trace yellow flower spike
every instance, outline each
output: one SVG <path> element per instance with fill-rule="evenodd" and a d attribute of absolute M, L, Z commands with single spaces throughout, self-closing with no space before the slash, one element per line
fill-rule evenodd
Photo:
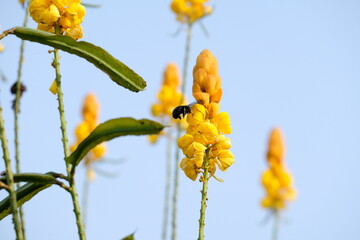
<path fill-rule="evenodd" d="M 232 131 L 232 129 L 230 125 L 230 118 L 228 113 L 226 112 L 222 112 L 216 115 L 211 119 L 211 123 L 212 123 L 217 127 L 218 131 L 224 134 L 230 134 Z"/>
<path fill-rule="evenodd" d="M 192 135 L 196 141 L 206 146 L 210 144 L 212 144 L 216 143 L 218 135 L 219 135 L 218 131 L 216 127 L 216 126 L 209 122 L 203 122 L 197 127 L 196 128 L 192 134 Z"/>
<path fill-rule="evenodd" d="M 296 195 L 296 192 L 293 186 L 293 181 L 290 173 L 285 168 L 283 159 L 284 155 L 284 146 L 283 137 L 279 128 L 274 128 L 270 134 L 269 141 L 269 145 L 268 149 L 267 158 L 269 169 L 263 172 L 261 181 L 266 193 L 266 195 L 261 202 L 262 207 L 278 210 L 285 208 L 288 201 L 295 199 Z"/>
<path fill-rule="evenodd" d="M 51 85 L 49 89 L 49 91 L 55 95 L 56 93 L 57 95 L 57 85 L 56 80 L 54 80 Z"/>

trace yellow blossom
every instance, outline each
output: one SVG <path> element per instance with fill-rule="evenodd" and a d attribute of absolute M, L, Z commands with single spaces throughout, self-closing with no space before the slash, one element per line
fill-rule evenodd
<path fill-rule="evenodd" d="M 49 89 L 51 93 L 55 94 L 53 95 L 57 94 L 57 84 L 56 80 L 54 80 L 51 85 Z"/>
<path fill-rule="evenodd" d="M 75 130 L 76 142 L 69 149 L 74 152 L 77 147 L 95 128 L 98 124 L 99 110 L 99 104 L 96 97 L 93 93 L 88 93 L 85 98 L 82 109 L 82 113 L 83 121 L 77 126 Z M 99 144 L 93 148 L 85 158 L 85 164 L 88 165 L 92 163 L 92 162 L 101 158 L 106 154 L 106 148 L 104 144 Z"/>
<path fill-rule="evenodd" d="M 80 24 L 81 24 L 86 13 L 86 10 L 84 6 L 80 4 L 80 0 L 31 0 L 29 8 L 30 15 L 38 25 L 38 29 L 49 32 L 54 33 L 56 25 L 59 29 L 58 34 L 65 34 L 75 39 L 80 39 L 83 35 L 83 30 Z"/>
<path fill-rule="evenodd" d="M 151 112 L 153 116 L 158 117 L 166 124 L 168 125 L 172 123 L 177 123 L 179 120 L 172 119 L 172 113 L 173 109 L 181 104 L 187 102 L 179 89 L 181 81 L 180 82 L 180 77 L 177 65 L 174 63 L 169 63 L 166 67 L 163 76 L 163 80 L 161 88 L 157 95 L 157 102 L 151 106 Z M 158 137 L 152 136 L 149 139 L 151 143 L 155 143 Z M 184 126 L 185 120 L 180 120 L 182 125 Z"/>
<path fill-rule="evenodd" d="M 271 133 L 269 139 L 269 143 L 267 156 L 267 160 L 269 169 L 265 171 L 262 175 L 261 183 L 265 189 L 266 195 L 261 202 L 262 207 L 269 208 L 275 210 L 280 210 L 286 207 L 286 203 L 296 197 L 296 192 L 293 186 L 293 182 L 291 174 L 287 171 L 284 165 L 284 144 L 283 139 L 280 128 L 274 128 Z"/>
<path fill-rule="evenodd" d="M 176 14 L 177 20 L 181 22 L 182 23 L 186 23 L 191 24 L 196 21 L 205 16 L 211 14 L 212 10 L 212 8 L 208 6 L 205 6 L 205 3 L 209 0 L 173 0 L 171 4 L 171 8 L 174 13 Z"/>
<path fill-rule="evenodd" d="M 198 103 L 193 105 L 190 113 L 188 113 L 186 119 L 189 125 L 186 130 L 186 134 L 178 139 L 178 147 L 181 148 L 186 157 L 181 161 L 180 166 L 189 179 L 195 180 L 199 172 L 207 166 L 210 174 L 210 175 L 217 179 L 214 175 L 218 167 L 221 171 L 225 171 L 235 162 L 233 153 L 230 151 L 231 143 L 230 139 L 222 134 L 231 134 L 230 118 L 227 112 L 218 113 L 220 106 L 220 101 L 222 93 L 221 84 L 221 80 L 218 74 L 218 68 L 216 59 L 209 50 L 204 50 L 199 56 L 195 67 L 194 68 L 193 95 Z M 203 163 L 207 157 L 208 164 Z"/>

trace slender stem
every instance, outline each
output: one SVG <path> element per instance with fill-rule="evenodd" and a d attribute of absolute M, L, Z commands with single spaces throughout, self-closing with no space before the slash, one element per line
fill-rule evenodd
<path fill-rule="evenodd" d="M 76 189 L 74 178 L 75 170 L 71 168 L 71 164 L 66 161 L 66 160 L 69 155 L 69 148 L 67 135 L 66 130 L 65 110 L 63 100 L 63 96 L 61 84 L 60 64 L 59 61 L 59 50 L 54 48 L 54 60 L 53 64 L 55 68 L 56 78 L 55 78 L 57 85 L 58 107 L 60 118 L 61 126 L 62 140 L 64 152 L 64 159 L 66 164 L 66 168 L 68 176 L 69 185 L 71 190 L 70 192 L 72 199 L 76 221 L 77 226 L 78 230 L 79 240 L 86 240 L 84 225 L 83 224 L 80 207 L 77 194 Z M 59 28 L 58 25 L 55 29 L 55 33 L 59 33 Z"/>
<path fill-rule="evenodd" d="M 280 214 L 278 210 L 274 210 L 274 214 L 273 212 L 274 218 L 274 222 L 272 236 L 272 240 L 277 240 L 279 239 L 279 235 L 280 219 Z"/>
<path fill-rule="evenodd" d="M 205 214 L 207 206 L 206 202 L 207 200 L 208 181 L 209 179 L 208 175 L 209 171 L 209 156 L 210 148 L 206 149 L 206 153 L 203 165 L 204 166 L 203 181 L 203 185 L 201 193 L 202 195 L 201 205 L 199 223 L 199 233 L 198 240 L 202 240 L 206 237 L 204 236 L 205 218 Z"/>
<path fill-rule="evenodd" d="M 174 240 L 176 239 L 177 213 L 177 199 L 179 180 L 179 165 L 181 156 L 180 155 L 180 150 L 177 146 L 176 149 L 175 159 L 174 178 L 173 200 L 172 205 L 173 203 L 172 215 L 172 230 L 171 239 Z M 192 33 L 191 35 L 192 26 L 190 23 L 187 28 L 187 33 L 185 49 L 184 63 L 183 67 L 182 84 L 181 90 L 182 94 L 181 100 L 179 104 L 183 104 L 184 98 L 186 91 L 186 82 L 187 72 L 189 61 L 190 49 L 191 43 L 191 39 Z M 177 125 L 177 136 L 176 140 L 180 137 L 182 132 L 181 127 L 181 125 L 180 120 Z"/>
<path fill-rule="evenodd" d="M 171 164 L 172 142 L 171 133 L 170 131 L 167 139 L 166 158 L 166 175 L 165 194 L 164 199 L 163 226 L 162 239 L 165 240 L 167 239 L 168 224 L 169 218 L 168 220 L 169 214 L 169 208 L 170 194 L 170 190 L 171 184 L 170 186 L 171 178 Z"/>
<path fill-rule="evenodd" d="M 25 40 L 21 40 L 20 51 L 20 52 L 17 75 L 16 88 L 16 97 L 14 103 L 14 132 L 15 155 L 16 169 L 16 173 L 21 173 L 20 162 L 19 139 L 19 121 L 18 119 L 20 102 L 21 92 L 21 84 L 22 68 L 24 60 L 24 56 Z M 23 209 L 21 206 L 19 209 L 21 228 L 23 233 L 24 239 L 26 239 L 25 230 L 25 225 Z M 27 6 L 25 9 L 25 14 L 23 23 L 23 27 L 27 26 L 29 12 Z M 18 183 L 16 185 L 18 189 L 21 185 L 22 184 Z"/>
<path fill-rule="evenodd" d="M 2 109 L 0 106 L 0 135 L 3 153 L 3 157 L 5 164 L 6 168 L 6 172 L 7 184 L 9 188 L 10 206 L 11 208 L 13 221 L 16 234 L 16 239 L 19 240 L 23 240 L 23 234 L 21 230 L 21 225 L 18 214 L 17 206 L 16 191 L 15 193 L 13 174 L 11 167 L 10 157 L 8 148 L 6 135 L 5 132 L 4 122 L 2 114 Z"/>
<path fill-rule="evenodd" d="M 86 229 L 87 221 L 88 203 L 89 192 L 90 182 L 87 176 L 86 175 L 83 187 L 82 202 L 82 210 L 83 214 L 84 224 L 85 229 Z M 89 166 L 85 167 L 87 168 L 86 171 L 88 172 L 90 167 Z"/>

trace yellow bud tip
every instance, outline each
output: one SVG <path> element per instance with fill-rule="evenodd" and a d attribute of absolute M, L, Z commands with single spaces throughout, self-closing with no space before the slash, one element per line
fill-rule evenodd
<path fill-rule="evenodd" d="M 56 80 L 54 80 L 51 85 L 49 89 L 51 93 L 53 93 L 55 96 L 57 93 L 57 85 Z"/>

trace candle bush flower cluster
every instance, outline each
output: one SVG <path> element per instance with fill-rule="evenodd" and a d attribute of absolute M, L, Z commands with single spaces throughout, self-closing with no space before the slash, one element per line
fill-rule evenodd
<path fill-rule="evenodd" d="M 270 135 L 268 147 L 267 158 L 269 169 L 263 172 L 262 177 L 262 184 L 264 187 L 266 192 L 266 196 L 262 199 L 261 204 L 264 208 L 268 208 L 274 210 L 280 210 L 285 208 L 288 201 L 293 200 L 296 196 L 296 192 L 293 186 L 293 182 L 291 174 L 287 170 L 285 166 L 284 159 L 285 152 L 284 147 L 283 137 L 280 128 L 274 128 Z"/>
<path fill-rule="evenodd" d="M 165 124 L 170 124 L 170 121 L 174 123 L 178 121 L 178 120 L 172 118 L 172 110 L 181 103 L 185 103 L 186 101 L 184 96 L 179 89 L 181 82 L 177 65 L 174 63 L 169 63 L 166 67 L 163 76 L 163 80 L 161 88 L 157 95 L 157 99 L 158 99 L 157 103 L 152 105 L 151 110 L 153 116 L 161 118 Z M 155 143 L 159 137 L 159 133 L 158 135 L 148 135 L 150 143 Z"/>
<path fill-rule="evenodd" d="M 204 50 L 198 57 L 193 73 L 194 80 L 193 83 L 193 95 L 198 103 L 192 106 L 191 111 L 187 116 L 188 128 L 187 126 L 186 134 L 178 139 L 178 147 L 181 148 L 185 156 L 180 163 L 181 168 L 189 179 L 196 180 L 198 175 L 204 168 L 204 159 L 208 151 L 209 163 L 209 170 L 210 176 L 214 176 L 217 167 L 222 171 L 227 170 L 234 162 L 234 156 L 230 150 L 231 140 L 223 134 L 230 134 L 232 130 L 230 124 L 230 118 L 227 112 L 218 113 L 220 107 L 219 103 L 222 95 L 221 83 L 221 79 L 218 74 L 218 64 L 216 59 L 209 50 Z"/>
<path fill-rule="evenodd" d="M 76 143 L 72 145 L 70 150 L 74 152 L 78 145 L 78 144 L 82 142 L 95 128 L 99 123 L 98 119 L 99 117 L 99 104 L 94 94 L 90 93 L 85 98 L 82 110 L 82 115 L 83 119 L 81 123 L 75 128 Z M 85 165 L 89 166 L 91 163 L 100 159 L 105 155 L 106 149 L 105 145 L 103 143 L 98 145 L 90 151 L 87 155 L 84 160 Z M 94 174 L 90 167 L 88 169 L 88 179 L 94 179 Z"/>
<path fill-rule="evenodd" d="M 75 39 L 82 38 L 83 34 L 83 30 L 80 24 L 81 24 L 86 13 L 85 6 L 81 5 L 80 0 L 31 0 L 29 8 L 30 15 L 38 24 L 38 29 L 50 32 L 55 34 L 55 27 L 59 27 L 59 34 L 65 34 Z"/>
<path fill-rule="evenodd" d="M 203 17 L 212 13 L 212 7 L 208 6 L 204 4 L 209 1 L 207 0 L 173 0 L 171 4 L 171 8 L 172 10 L 176 15 L 178 21 L 182 23 L 186 23 L 191 24 L 196 21 Z"/>

